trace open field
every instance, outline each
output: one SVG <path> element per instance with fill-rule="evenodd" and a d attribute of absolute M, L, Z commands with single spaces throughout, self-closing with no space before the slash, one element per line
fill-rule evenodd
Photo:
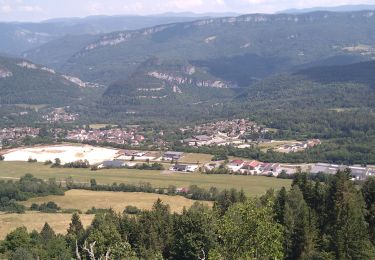
<path fill-rule="evenodd" d="M 48 106 L 47 104 L 34 105 L 28 104 L 16 104 L 16 106 L 24 109 L 32 109 L 36 111 L 37 112 L 41 109 Z"/>
<path fill-rule="evenodd" d="M 45 223 L 46 221 L 53 228 L 56 233 L 65 234 L 71 220 L 71 214 L 62 214 L 44 213 L 32 212 L 28 212 L 24 214 L 12 214 L 0 213 L 0 240 L 4 239 L 6 235 L 18 227 L 24 226 L 30 231 L 35 230 L 40 231 Z M 80 217 L 83 224 L 86 227 L 91 224 L 91 223 L 95 215 L 88 215 L 82 214 Z"/>
<path fill-rule="evenodd" d="M 141 209 L 151 209 L 155 201 L 159 198 L 166 204 L 170 205 L 171 211 L 178 213 L 182 212 L 184 207 L 188 208 L 192 206 L 195 201 L 179 196 L 171 196 L 147 193 L 117 192 L 96 191 L 78 190 L 71 190 L 65 193 L 65 196 L 51 196 L 34 198 L 22 203 L 29 208 L 33 202 L 34 203 L 41 204 L 46 202 L 53 201 L 57 203 L 62 209 L 79 209 L 84 212 L 93 207 L 100 208 L 111 208 L 118 212 L 123 212 L 126 206 L 130 205 L 135 206 Z M 209 202 L 203 202 L 209 205 L 213 204 Z"/>
<path fill-rule="evenodd" d="M 203 164 L 211 162 L 211 158 L 212 160 L 213 156 L 208 154 L 188 153 L 185 153 L 181 159 L 180 158 L 179 163 L 184 163 Z"/>
<path fill-rule="evenodd" d="M 104 128 L 108 126 L 111 126 L 109 127 L 113 128 L 117 127 L 117 125 L 109 124 L 90 124 L 89 127 L 93 129 L 99 129 Z"/>
<path fill-rule="evenodd" d="M 279 189 L 284 186 L 289 187 L 292 181 L 288 180 L 258 176 L 219 175 L 208 175 L 196 173 L 171 173 L 168 171 L 147 171 L 128 169 L 113 169 L 94 171 L 86 169 L 51 168 L 40 163 L 14 162 L 0 162 L 0 179 L 18 178 L 28 173 L 30 173 L 37 177 L 45 179 L 54 178 L 58 181 L 63 181 L 69 177 L 73 177 L 74 180 L 82 182 L 89 182 L 91 178 L 95 178 L 99 184 L 126 183 L 137 184 L 140 182 L 149 182 L 155 187 L 162 187 L 166 188 L 170 185 L 174 185 L 178 187 L 186 187 L 193 184 L 203 188 L 207 188 L 214 186 L 220 189 L 226 189 L 230 188 L 243 189 L 249 195 L 259 195 L 263 194 L 270 188 Z"/>
<path fill-rule="evenodd" d="M 280 146 L 285 145 L 291 145 L 297 142 L 296 140 L 287 140 L 283 141 L 271 141 L 273 142 L 259 144 L 259 148 L 263 151 L 265 152 L 269 149 L 273 149 Z"/>
<path fill-rule="evenodd" d="M 4 156 L 6 161 L 26 161 L 30 158 L 35 159 L 39 162 L 43 162 L 48 160 L 52 161 L 56 158 L 60 159 L 62 163 L 66 163 L 73 162 L 79 160 L 88 160 L 92 164 L 99 163 L 105 160 L 110 160 L 116 157 L 119 151 L 118 149 L 115 149 L 96 147 L 88 145 L 67 145 L 39 146 L 38 147 L 18 148 L 9 150 Z"/>

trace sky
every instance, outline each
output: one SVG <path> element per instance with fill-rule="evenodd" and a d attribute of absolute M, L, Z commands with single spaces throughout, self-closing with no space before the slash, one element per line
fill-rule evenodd
<path fill-rule="evenodd" d="M 158 14 L 168 12 L 193 12 L 197 13 L 218 12 L 253 13 L 273 13 L 277 11 L 293 8 L 306 8 L 320 6 L 334 6 L 350 4 L 375 4 L 375 0 L 311 0 L 307 1 L 303 0 L 160 0 L 162 1 L 154 0 L 87 0 L 0 0 L 0 21 L 39 21 L 47 19 L 65 17 L 83 17 L 93 15 L 143 15 Z"/>

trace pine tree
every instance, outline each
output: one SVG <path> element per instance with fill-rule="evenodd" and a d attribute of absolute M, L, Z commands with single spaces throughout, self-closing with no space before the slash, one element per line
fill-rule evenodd
<path fill-rule="evenodd" d="M 282 187 L 280 191 L 278 193 L 275 200 L 274 207 L 275 219 L 278 223 L 283 224 L 284 224 L 284 217 L 285 203 L 287 195 L 287 191 L 286 191 L 285 187 Z"/>
<path fill-rule="evenodd" d="M 216 241 L 214 216 L 212 210 L 202 204 L 196 203 L 188 210 L 183 212 L 183 214 L 175 216 L 174 231 L 174 242 L 172 248 L 172 253 L 173 259 L 199 259 L 203 251 L 206 256 L 210 249 L 214 247 Z"/>
<path fill-rule="evenodd" d="M 328 230 L 331 237 L 331 248 L 337 259 L 375 259 L 374 247 L 370 241 L 367 228 L 367 224 L 365 220 L 365 204 L 362 195 L 356 189 L 350 179 L 350 170 L 346 170 L 344 171 L 338 171 L 330 186 L 329 196 L 329 200 L 327 204 L 327 212 L 330 212 L 328 220 Z"/>
<path fill-rule="evenodd" d="M 273 206 L 271 201 L 261 203 L 258 199 L 249 199 L 244 203 L 239 203 L 230 207 L 218 224 L 219 246 L 209 252 L 210 259 L 214 257 L 213 259 L 283 259 L 282 237 L 282 226 L 274 220 L 273 211 Z"/>
<path fill-rule="evenodd" d="M 41 236 L 44 241 L 48 241 L 53 239 L 57 236 L 56 235 L 54 231 L 47 222 L 46 222 L 43 227 L 40 233 Z"/>
<path fill-rule="evenodd" d="M 285 250 L 287 259 L 309 259 L 315 255 L 316 255 L 316 237 L 317 233 L 315 225 L 315 222 L 312 211 L 307 205 L 300 190 L 297 186 L 294 186 L 288 195 L 285 202 L 284 219 L 285 231 Z"/>
<path fill-rule="evenodd" d="M 70 235 L 74 235 L 78 237 L 82 235 L 84 231 L 84 228 L 81 221 L 79 216 L 77 213 L 73 213 L 71 220 L 71 222 L 69 225 L 69 229 L 68 227 L 67 234 Z"/>
<path fill-rule="evenodd" d="M 214 204 L 214 208 L 219 214 L 220 215 L 224 215 L 225 213 L 232 204 L 228 190 L 223 190 L 223 192 L 221 192 Z"/>
<path fill-rule="evenodd" d="M 375 246 L 375 178 L 371 176 L 364 184 L 361 190 L 363 195 L 366 206 L 367 212 L 366 216 L 366 220 L 369 226 L 369 228 L 368 226 L 371 241 Z"/>
<path fill-rule="evenodd" d="M 84 228 L 80 219 L 79 215 L 76 213 L 74 213 L 71 218 L 71 222 L 67 231 L 66 240 L 66 241 L 70 247 L 72 252 L 74 253 L 76 249 L 76 244 L 80 245 L 83 244 Z"/>

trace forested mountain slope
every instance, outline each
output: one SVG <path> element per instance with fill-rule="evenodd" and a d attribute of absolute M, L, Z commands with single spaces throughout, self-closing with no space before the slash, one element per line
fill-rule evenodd
<path fill-rule="evenodd" d="M 214 75 L 242 86 L 249 85 L 260 79 L 277 72 L 288 71 L 307 64 L 317 66 L 328 59 L 333 59 L 337 56 L 354 57 L 353 61 L 364 60 L 370 60 L 375 54 L 375 14 L 371 11 L 342 13 L 320 12 L 304 14 L 280 14 L 274 15 L 256 14 L 225 18 L 213 18 L 191 22 L 162 25 L 140 30 L 116 32 L 104 35 L 82 48 L 77 50 L 74 55 L 67 54 L 56 67 L 66 72 L 76 74 L 87 80 L 109 84 L 116 80 L 123 79 L 132 74 L 136 68 L 151 56 L 155 56 L 165 61 L 174 60 L 186 61 L 205 68 Z M 33 53 L 31 57 L 36 60 L 47 57 L 41 47 L 39 53 Z"/>
<path fill-rule="evenodd" d="M 339 66 L 331 66 L 317 67 L 311 68 L 297 72 L 296 75 L 302 75 L 311 80 L 314 81 L 326 84 L 333 83 L 340 83 L 347 82 L 365 84 L 375 89 L 375 61 L 370 61 L 368 62 L 364 62 L 352 64 L 343 65 Z"/>
<path fill-rule="evenodd" d="M 80 99 L 82 95 L 82 90 L 78 84 L 73 82 L 69 78 L 57 73 L 51 69 L 43 66 L 37 65 L 25 60 L 1 57 L 0 58 L 0 104 L 43 104 L 64 105 L 68 105 L 72 102 Z"/>
<path fill-rule="evenodd" d="M 94 35 L 122 30 L 133 30 L 168 23 L 192 21 L 200 18 L 199 17 L 167 16 L 91 16 L 84 18 L 68 18 L 48 20 L 43 22 L 38 23 L 0 22 L 0 34 L 3 38 L 0 42 L 0 52 L 16 55 L 20 55 L 25 51 L 35 48 L 54 40 L 58 39 L 67 35 L 71 36 L 89 34 Z M 39 61 L 34 62 L 39 63 Z"/>

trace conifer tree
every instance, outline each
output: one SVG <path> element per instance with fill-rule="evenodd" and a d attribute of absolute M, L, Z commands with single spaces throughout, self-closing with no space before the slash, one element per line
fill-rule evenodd
<path fill-rule="evenodd" d="M 43 227 L 40 233 L 41 237 L 44 241 L 49 241 L 55 238 L 56 236 L 55 232 L 54 231 L 47 222 L 46 222 Z"/>
<path fill-rule="evenodd" d="M 371 176 L 364 184 L 361 190 L 363 195 L 366 206 L 367 212 L 366 216 L 366 220 L 369 226 L 368 227 L 371 241 L 375 246 L 375 178 Z"/>
<path fill-rule="evenodd" d="M 367 224 L 365 220 L 365 204 L 362 195 L 355 189 L 353 182 L 350 181 L 350 170 L 345 170 L 343 171 L 338 171 L 330 186 L 327 206 L 328 218 L 328 230 L 331 237 L 331 249 L 334 253 L 337 259 L 375 259 L 374 246 L 370 241 L 367 228 Z"/>
<path fill-rule="evenodd" d="M 284 213 L 284 221 L 285 247 L 286 259 L 311 259 L 316 253 L 316 241 L 317 231 L 315 225 L 315 219 L 311 209 L 307 205 L 298 186 L 294 186 L 286 198 Z"/>

